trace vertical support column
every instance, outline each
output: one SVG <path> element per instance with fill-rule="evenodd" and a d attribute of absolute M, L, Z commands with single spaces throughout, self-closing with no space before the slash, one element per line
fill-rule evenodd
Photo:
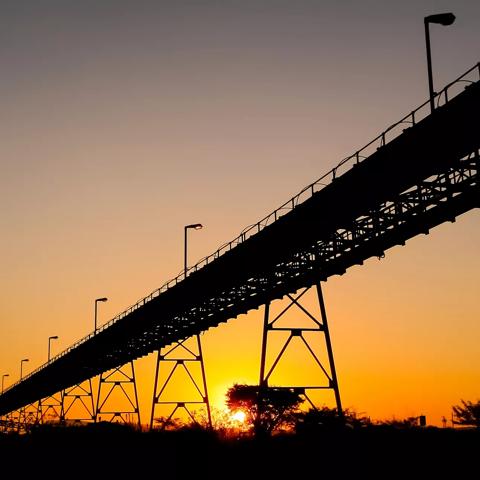
<path fill-rule="evenodd" d="M 21 407 L 21 408 L 16 410 L 11 413 L 11 421 L 12 431 L 19 433 L 21 432 L 24 419 L 25 415 L 24 413 L 25 407 Z"/>
<path fill-rule="evenodd" d="M 212 423 L 205 368 L 200 336 L 198 334 L 194 337 L 176 342 L 170 347 L 158 350 L 150 422 L 150 429 L 154 428 L 154 421 L 160 424 L 160 428 L 164 429 L 169 426 L 175 413 L 179 410 L 183 411 L 192 422 L 199 423 L 190 407 L 197 405 L 204 406 L 206 410 L 208 428 L 212 428 Z M 181 395 L 169 395 L 169 386 L 176 381 L 181 381 L 183 386 L 190 386 L 191 393 Z M 156 414 L 161 408 L 163 415 L 155 419 Z M 183 380 L 178 377 L 183 374 Z M 195 344 L 189 346 L 189 342 Z M 196 366 L 197 372 L 193 371 Z"/>
<path fill-rule="evenodd" d="M 323 295 L 320 283 L 315 284 L 321 319 L 317 318 L 300 303 L 303 296 L 309 291 L 311 287 L 306 288 L 297 295 L 285 295 L 290 303 L 277 315 L 271 320 L 270 303 L 266 303 L 263 327 L 259 385 L 260 393 L 269 386 L 269 379 L 281 361 L 293 340 L 296 339 L 305 347 L 307 352 L 319 369 L 320 377 L 317 382 L 307 385 L 291 385 L 283 387 L 276 386 L 275 388 L 294 388 L 303 395 L 313 408 L 317 408 L 308 393 L 314 390 L 333 390 L 338 415 L 343 417 L 343 412 L 337 378 L 332 345 L 328 326 L 328 322 Z M 268 370 L 267 365 L 268 335 L 276 331 L 280 331 L 290 333 Z M 303 316 L 309 319 L 310 326 L 277 326 L 276 323 L 293 307 L 298 308 Z M 325 340 L 325 346 L 328 363 L 325 367 L 312 347 L 312 340 L 305 336 L 306 332 L 315 333 L 323 333 Z"/>
<path fill-rule="evenodd" d="M 343 412 L 340 395 L 336 370 L 334 359 L 333 350 L 331 343 L 327 317 L 323 294 L 320 281 L 316 285 L 316 286 L 320 307 L 327 351 L 329 361 L 329 365 L 331 373 L 331 385 L 334 391 L 337 409 L 339 416 L 343 416 Z"/>
<path fill-rule="evenodd" d="M 480 174 L 480 149 L 477 149 L 474 154 L 475 161 L 476 165 L 476 172 L 477 178 Z M 480 182 L 477 180 L 477 191 L 480 195 Z M 480 203 L 476 206 L 479 207 L 480 207 Z"/>
<path fill-rule="evenodd" d="M 266 361 L 267 345 L 269 325 L 269 321 L 270 301 L 265 304 L 264 322 L 263 325 L 262 344 L 261 357 L 260 374 L 259 387 L 262 388 L 268 386 L 268 379 L 265 378 L 265 371 Z"/>
<path fill-rule="evenodd" d="M 254 424 L 255 431 L 260 431 L 260 420 L 262 416 L 263 412 L 263 406 L 264 404 L 263 399 L 265 391 L 268 387 L 268 375 L 266 378 L 265 373 L 267 352 L 268 332 L 270 327 L 269 322 L 270 306 L 270 302 L 266 302 L 265 307 L 262 339 L 261 356 L 260 372 L 259 387 L 258 398 L 257 413 L 256 417 L 254 421 L 255 425 Z"/>
<path fill-rule="evenodd" d="M 95 422 L 95 406 L 94 404 L 92 382 L 90 378 L 86 381 L 75 385 L 62 391 L 62 400 L 61 421 L 64 422 L 68 421 L 79 422 Z"/>
<path fill-rule="evenodd" d="M 134 366 L 134 362 L 132 361 L 103 373 L 100 376 L 99 382 L 95 420 L 98 421 L 102 420 L 117 423 L 134 424 L 141 428 Z M 136 420 L 131 420 L 133 416 Z"/>
<path fill-rule="evenodd" d="M 202 375 L 203 389 L 204 395 L 203 397 L 207 412 L 208 428 L 212 430 L 212 424 L 210 404 L 209 400 L 205 368 L 204 364 L 203 353 L 201 343 L 200 336 L 201 335 L 197 334 L 197 343 L 199 354 L 199 359 Z"/>

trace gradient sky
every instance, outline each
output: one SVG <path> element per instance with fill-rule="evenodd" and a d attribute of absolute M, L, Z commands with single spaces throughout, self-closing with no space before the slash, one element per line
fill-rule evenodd
<path fill-rule="evenodd" d="M 243 0 L 201 1 L 43 0 L 0 3 L 1 118 L 0 123 L 1 272 L 0 277 L 0 374 L 10 373 L 7 384 L 18 379 L 21 358 L 29 358 L 25 373 L 46 361 L 48 335 L 61 337 L 51 345 L 55 354 L 93 330 L 93 299 L 107 295 L 109 302 L 99 305 L 99 323 L 103 323 L 180 272 L 183 262 L 183 225 L 200 221 L 206 228 L 189 235 L 190 264 L 208 254 L 292 196 L 428 97 L 423 16 L 452 10 L 458 18 L 452 27 L 431 26 L 435 86 L 439 89 L 479 61 L 480 3 L 476 1 L 383 1 Z M 474 211 L 389 251 L 383 260 L 372 259 L 325 283 L 325 293 L 343 403 L 376 419 L 425 414 L 428 422 L 437 424 L 461 398 L 475 400 L 480 397 L 479 254 L 480 232 L 478 211 Z M 235 382 L 258 382 L 261 312 L 255 312 L 202 335 L 210 392 L 215 405 L 222 408 L 225 390 Z M 147 417 L 153 379 L 153 357 L 138 362 L 143 413 Z"/>

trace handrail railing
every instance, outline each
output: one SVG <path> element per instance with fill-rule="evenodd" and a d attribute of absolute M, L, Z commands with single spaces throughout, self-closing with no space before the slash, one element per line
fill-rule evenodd
<path fill-rule="evenodd" d="M 406 124 L 412 126 L 431 114 L 429 99 L 417 108 L 389 127 L 355 153 L 343 159 L 333 168 L 317 180 L 304 188 L 298 193 L 271 213 L 256 223 L 244 228 L 238 236 L 231 241 L 222 245 L 213 253 L 203 258 L 193 266 L 182 272 L 174 278 L 166 282 L 159 288 L 129 307 L 99 328 L 81 339 L 54 357 L 48 362 L 44 364 L 4 390 L 4 393 L 35 374 L 101 332 L 174 286 L 187 277 L 190 271 L 197 271 L 242 243 L 295 208 L 336 179 L 340 175 L 356 165 L 387 144 L 387 134 L 390 142 L 407 129 L 401 127 Z M 466 82 L 465 89 L 470 85 L 480 81 L 480 61 L 453 81 L 448 84 L 439 92 L 435 94 L 438 107 L 443 99 L 443 106 L 461 92 L 459 90 L 453 95 L 449 94 L 452 88 Z M 471 74 L 479 79 L 469 79 Z"/>

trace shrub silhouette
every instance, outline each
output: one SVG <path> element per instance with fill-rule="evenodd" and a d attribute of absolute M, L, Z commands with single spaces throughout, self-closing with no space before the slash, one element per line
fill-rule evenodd
<path fill-rule="evenodd" d="M 480 402 L 479 400 L 475 403 L 468 401 L 461 400 L 461 405 L 456 405 L 452 407 L 456 420 L 452 423 L 460 425 L 473 426 L 480 429 Z"/>
<path fill-rule="evenodd" d="M 341 430 L 346 428 L 351 429 L 356 429 L 372 425 L 368 417 L 361 416 L 354 411 L 348 409 L 344 410 L 342 415 L 339 415 L 336 408 L 329 408 L 325 406 L 319 409 L 313 408 L 305 412 L 299 412 L 295 414 L 296 421 L 295 424 L 295 429 L 297 433 L 306 433 L 314 431 L 326 431 Z"/>

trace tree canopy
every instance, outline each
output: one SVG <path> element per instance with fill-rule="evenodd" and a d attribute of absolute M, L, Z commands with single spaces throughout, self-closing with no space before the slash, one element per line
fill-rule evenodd
<path fill-rule="evenodd" d="M 298 391 L 292 388 L 278 387 L 262 387 L 254 385 L 248 385 L 234 384 L 227 392 L 227 405 L 230 411 L 243 411 L 246 415 L 246 422 L 253 427 L 256 436 L 269 435 L 276 429 L 282 426 L 290 425 L 294 423 L 293 413 L 296 412 L 299 406 L 303 401 Z"/>

